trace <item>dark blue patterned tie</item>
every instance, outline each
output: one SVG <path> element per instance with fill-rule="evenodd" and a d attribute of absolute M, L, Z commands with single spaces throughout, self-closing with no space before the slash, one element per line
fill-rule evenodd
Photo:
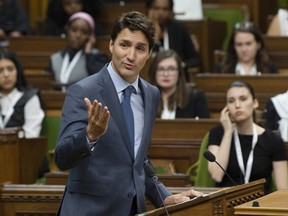
<path fill-rule="evenodd" d="M 130 100 L 132 92 L 135 93 L 137 93 L 136 92 L 135 88 L 131 85 L 130 85 L 123 91 L 124 97 L 121 105 L 124 113 L 124 117 L 126 121 L 127 128 L 129 133 L 130 139 L 133 146 L 132 148 L 134 153 L 134 121 L 133 112 L 131 107 Z"/>

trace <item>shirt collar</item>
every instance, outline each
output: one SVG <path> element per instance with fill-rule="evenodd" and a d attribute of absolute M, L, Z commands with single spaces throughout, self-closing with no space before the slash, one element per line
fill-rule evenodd
<path fill-rule="evenodd" d="M 139 92 L 139 75 L 136 80 L 132 83 L 131 84 L 126 81 L 119 76 L 113 68 L 112 66 L 112 62 L 110 62 L 107 68 L 110 76 L 113 82 L 117 92 L 117 94 L 121 92 L 125 89 L 127 88 L 127 86 L 131 85 L 135 88 L 137 93 Z"/>

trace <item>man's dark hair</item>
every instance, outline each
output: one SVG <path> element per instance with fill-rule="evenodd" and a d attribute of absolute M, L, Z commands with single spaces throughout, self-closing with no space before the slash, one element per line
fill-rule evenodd
<path fill-rule="evenodd" d="M 154 46 L 155 42 L 155 31 L 154 26 L 150 19 L 148 19 L 145 15 L 141 13 L 136 11 L 132 11 L 132 12 L 125 13 L 123 14 L 115 21 L 111 35 L 111 39 L 114 43 L 118 35 L 124 28 L 128 28 L 131 31 L 140 31 L 144 34 L 148 41 L 149 45 L 149 50 L 152 50 Z"/>

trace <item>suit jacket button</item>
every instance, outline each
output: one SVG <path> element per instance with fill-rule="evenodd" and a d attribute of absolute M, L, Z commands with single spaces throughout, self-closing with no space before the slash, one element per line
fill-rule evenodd
<path fill-rule="evenodd" d="M 82 157 L 86 157 L 88 155 L 86 153 L 82 153 L 81 156 Z"/>
<path fill-rule="evenodd" d="M 133 193 L 128 193 L 128 197 L 131 198 L 133 198 L 134 197 Z"/>

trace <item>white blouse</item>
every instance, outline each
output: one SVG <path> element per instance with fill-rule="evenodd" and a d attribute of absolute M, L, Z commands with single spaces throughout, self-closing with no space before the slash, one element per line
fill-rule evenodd
<path fill-rule="evenodd" d="M 40 134 L 42 126 L 42 122 L 44 118 L 45 115 L 43 110 L 42 110 L 40 101 L 39 96 L 35 95 L 25 104 L 24 109 L 24 123 L 23 128 L 25 135 L 26 138 L 29 138 L 38 137 Z M 14 111 L 14 107 L 17 102 L 21 97 L 23 94 L 23 92 L 21 92 L 16 88 L 15 88 L 7 95 L 1 95 L 0 98 L 0 111 L 1 115 L 0 120 L 0 127 L 1 129 L 5 128 L 6 125 Z"/>
<path fill-rule="evenodd" d="M 248 72 L 244 70 L 243 66 L 239 63 L 237 63 L 235 71 L 236 71 L 236 75 L 257 75 L 258 73 L 256 67 L 256 65 L 253 66 L 249 72 L 248 70 Z"/>

